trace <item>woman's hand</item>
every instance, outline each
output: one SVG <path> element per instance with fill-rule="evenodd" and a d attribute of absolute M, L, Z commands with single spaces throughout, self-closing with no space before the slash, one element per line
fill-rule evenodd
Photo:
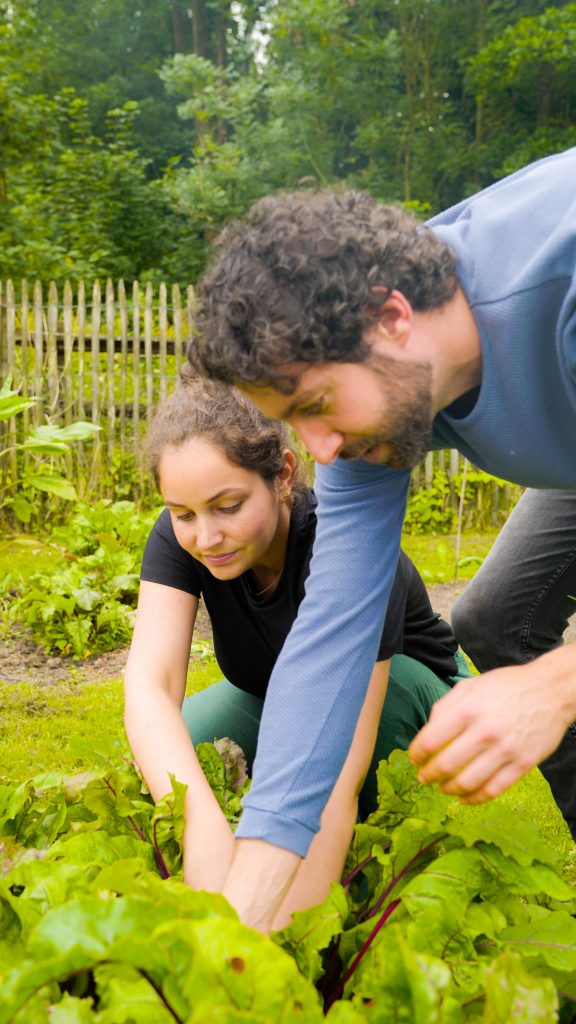
<path fill-rule="evenodd" d="M 141 585 L 134 634 L 125 673 L 125 725 L 131 748 L 153 797 L 157 801 L 170 791 L 170 774 L 187 786 L 185 802 L 184 878 L 193 888 L 220 891 L 230 866 L 233 844 L 232 832 L 201 768 L 181 712 L 186 684 L 186 675 L 198 599 L 175 588 L 144 581 Z"/>

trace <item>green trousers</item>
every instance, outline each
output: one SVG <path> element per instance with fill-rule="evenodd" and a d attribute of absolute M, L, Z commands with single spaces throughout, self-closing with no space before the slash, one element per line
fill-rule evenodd
<path fill-rule="evenodd" d="M 462 654 L 458 651 L 455 657 L 459 674 L 448 680 L 443 680 L 421 663 L 404 655 L 392 656 L 387 692 L 378 732 L 374 753 L 366 781 L 360 796 L 359 809 L 360 818 L 364 819 L 377 805 L 376 771 L 379 763 L 395 749 L 407 749 L 412 739 L 428 720 L 432 706 L 437 700 L 447 693 L 458 680 L 471 675 Z M 227 735 L 241 746 L 246 756 L 250 771 L 254 759 L 263 704 L 262 700 L 237 688 L 225 679 L 185 699 L 182 710 L 183 716 L 194 744 L 213 741 Z"/>

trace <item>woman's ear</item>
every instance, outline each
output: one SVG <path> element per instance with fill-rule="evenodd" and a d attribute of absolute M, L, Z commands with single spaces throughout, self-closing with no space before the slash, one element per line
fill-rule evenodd
<path fill-rule="evenodd" d="M 278 476 L 278 484 L 280 500 L 285 501 L 290 500 L 297 467 L 297 459 L 294 453 L 290 449 L 286 448 L 283 453 L 284 459 L 284 464 Z"/>

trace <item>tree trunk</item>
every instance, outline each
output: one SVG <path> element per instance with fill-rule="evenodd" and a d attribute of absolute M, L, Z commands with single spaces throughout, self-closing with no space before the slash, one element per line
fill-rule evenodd
<path fill-rule="evenodd" d="M 185 19 L 181 4 L 178 0 L 174 0 L 171 4 L 171 11 L 173 34 L 173 48 L 175 54 L 184 53 L 188 52 L 186 25 Z"/>
<path fill-rule="evenodd" d="M 192 12 L 193 46 L 193 52 L 197 55 L 209 59 L 210 56 L 209 23 L 205 0 L 192 0 L 191 8 Z"/>

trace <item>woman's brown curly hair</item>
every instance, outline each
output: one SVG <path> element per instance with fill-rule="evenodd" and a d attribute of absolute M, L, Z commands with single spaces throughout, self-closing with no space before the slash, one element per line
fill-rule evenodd
<path fill-rule="evenodd" d="M 167 447 L 180 448 L 193 438 L 203 438 L 218 447 L 233 465 L 257 474 L 271 487 L 285 467 L 284 453 L 287 448 L 293 451 L 287 427 L 280 422 L 266 418 L 250 400 L 235 389 L 210 380 L 183 375 L 177 387 L 157 408 L 150 424 L 144 444 L 144 458 L 159 487 L 160 483 L 160 465 L 162 456 Z M 293 483 L 292 494 L 297 499 L 304 489 L 303 476 L 297 455 L 294 451 L 297 462 L 296 477 Z"/>
<path fill-rule="evenodd" d="M 291 362 L 361 362 L 368 352 L 362 337 L 366 328 L 378 320 L 383 296 L 398 288 L 417 311 L 441 307 L 453 297 L 456 289 L 455 259 L 450 249 L 424 226 L 396 207 L 379 204 L 370 196 L 361 192 L 319 190 L 268 197 L 255 204 L 244 219 L 231 225 L 220 235 L 216 258 L 199 284 L 194 338 L 187 355 L 194 372 L 230 383 L 269 385 L 287 393 L 295 389 L 295 378 L 280 373 L 278 368 Z M 380 289 L 376 302 L 374 288 Z"/>

